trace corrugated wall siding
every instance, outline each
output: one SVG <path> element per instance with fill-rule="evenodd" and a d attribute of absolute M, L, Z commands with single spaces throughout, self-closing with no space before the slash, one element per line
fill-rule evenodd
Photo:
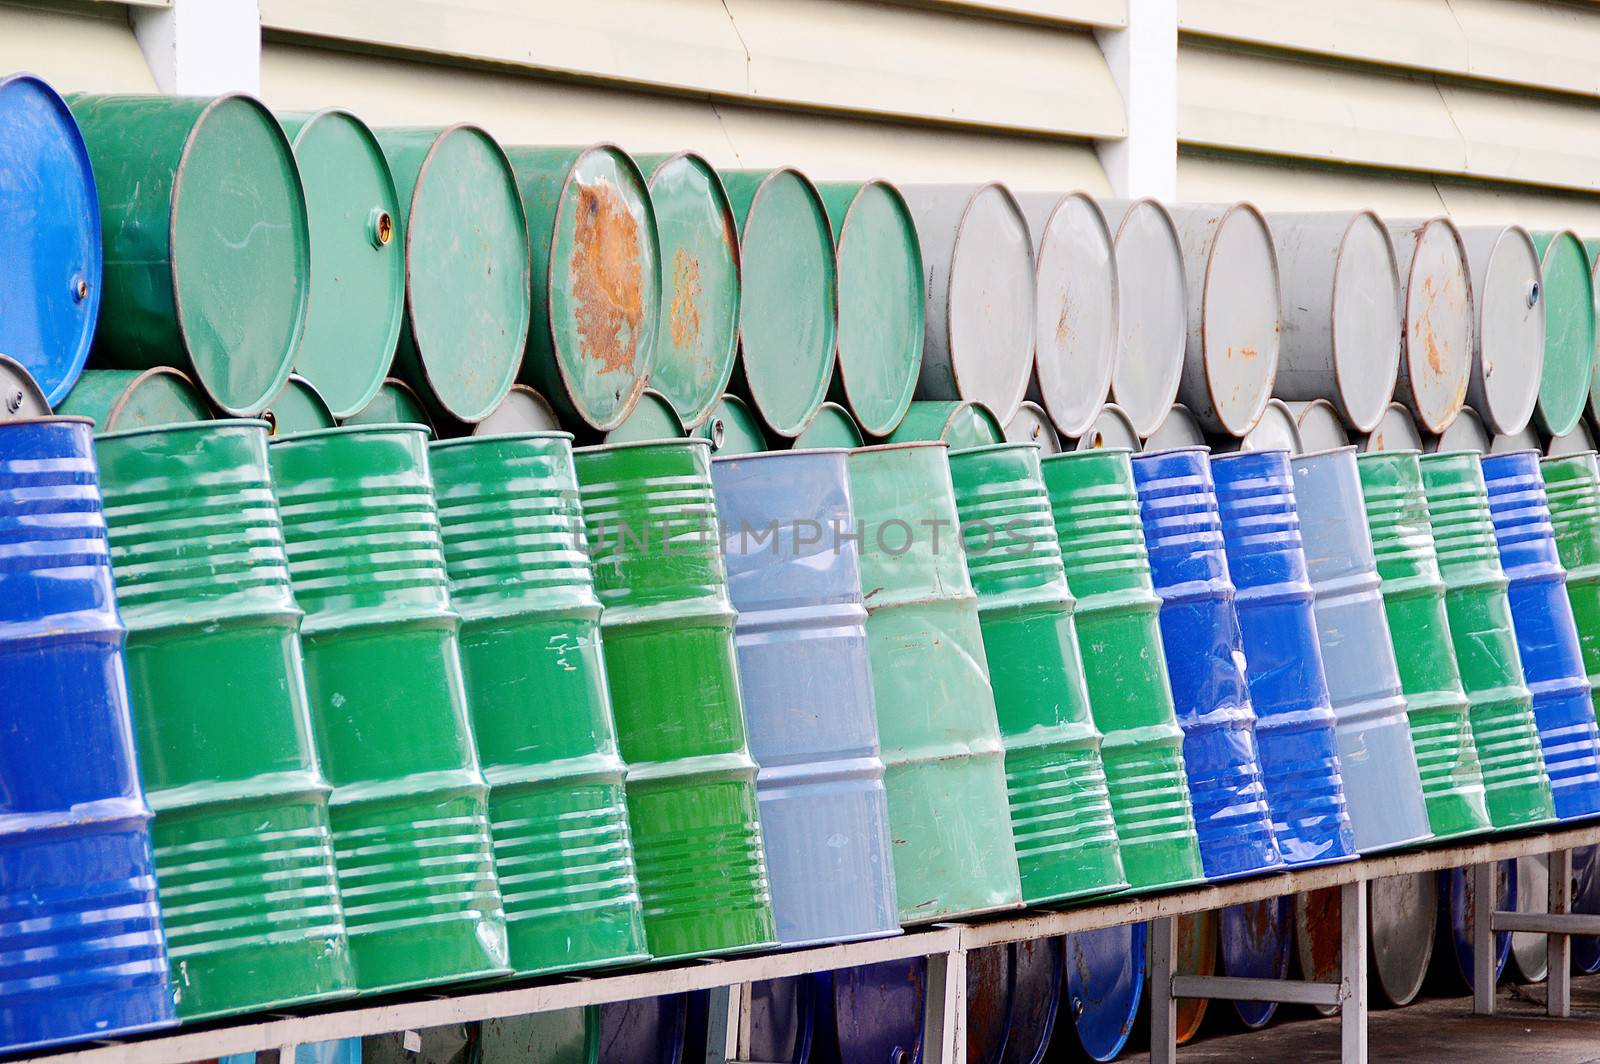
<path fill-rule="evenodd" d="M 126 5 L 115 3 L 9 3 L 0 6 L 0 74 L 25 71 L 41 76 L 63 91 L 140 93 L 156 91 L 155 83 L 128 21 Z"/>

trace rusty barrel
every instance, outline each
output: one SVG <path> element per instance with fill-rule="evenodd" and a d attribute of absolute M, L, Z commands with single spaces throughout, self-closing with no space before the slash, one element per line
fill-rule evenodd
<path fill-rule="evenodd" d="M 1400 678 L 1365 513 L 1355 449 L 1348 447 L 1292 459 L 1294 485 L 1307 571 L 1313 590 L 1317 636 L 1335 718 L 1341 769 L 1357 849 L 1363 853 L 1423 842 L 1432 836 Z"/>
<path fill-rule="evenodd" d="M 1102 753 L 1127 879 L 1135 890 L 1168 887 L 1200 880 L 1204 873 L 1185 771 L 1184 735 L 1177 722 L 1160 629 L 1161 601 L 1153 587 L 1130 456 L 1126 450 L 1102 449 L 1060 453 L 1041 462 L 1069 585 L 1077 599 L 1076 621 L 1093 719 L 1103 736 Z"/>
<path fill-rule="evenodd" d="M 1184 734 L 1183 755 L 1207 879 L 1246 875 L 1283 865 L 1275 836 L 1255 738 L 1255 720 L 1243 667 L 1242 640 L 1226 558 L 1217 501 L 1207 452 L 1199 447 L 1140 455 L 1132 463 L 1154 587 L 1161 600 L 1160 625 L 1175 710 Z"/>
<path fill-rule="evenodd" d="M 966 1058 L 969 1064 L 1041 1064 L 1051 1046 L 1066 977 L 1064 936 L 987 947 L 967 953 L 967 993 Z"/>
<path fill-rule="evenodd" d="M 755 764 L 750 757 L 736 660 L 733 611 L 720 549 L 708 442 L 688 439 L 584 448 L 575 455 L 584 516 L 600 602 L 606 668 L 625 773 L 626 796 L 649 951 L 657 959 L 715 953 L 771 945 L 777 939 L 758 812 Z"/>
<path fill-rule="evenodd" d="M 1486 457 L 1481 462 L 1500 560 L 1508 582 L 1507 593 L 1525 683 L 1533 698 L 1533 711 L 1557 817 L 1566 821 L 1600 813 L 1600 740 L 1587 670 L 1582 656 L 1574 613 L 1566 588 L 1566 575 L 1559 558 L 1537 452 L 1524 451 Z"/>
<path fill-rule="evenodd" d="M 1282 450 L 1225 455 L 1212 461 L 1229 571 L 1236 585 L 1236 603 L 1264 780 L 1279 845 L 1289 865 L 1319 863 L 1354 855 L 1355 844 L 1341 771 L 1337 734 L 1317 636 L 1313 592 L 1307 570 L 1289 458 Z"/>
<path fill-rule="evenodd" d="M 1037 904 L 1120 889 L 1126 885 L 1100 751 L 1101 737 L 1092 718 L 1074 617 L 1075 603 L 1068 586 L 1035 445 L 1011 443 L 955 452 L 949 459 L 968 570 L 977 596 L 981 628 L 1005 755 L 1007 786 L 1024 902 Z"/>
<path fill-rule="evenodd" d="M 1066 1002 L 1074 1023 L 1075 1038 L 1084 1056 L 1096 1061 L 1112 1061 L 1120 1055 L 1133 1031 L 1143 998 L 1148 968 L 1148 926 L 1142 922 L 1066 935 Z"/>
<path fill-rule="evenodd" d="M 370 993 L 508 973 L 505 919 L 492 857 L 485 785 L 469 727 L 459 653 L 459 615 L 452 608 L 424 428 L 410 425 L 331 429 L 280 438 L 268 448 L 296 599 L 306 615 L 301 630 L 309 704 L 318 754 L 333 791 L 330 812 L 340 890 L 359 990 Z"/>
<path fill-rule="evenodd" d="M 589 559 L 569 436 L 562 432 L 468 437 L 430 446 L 451 603 L 461 616 L 460 657 L 472 729 L 488 789 L 488 813 L 505 915 L 510 964 L 521 975 L 645 959 L 647 954 L 623 788 L 623 777 L 601 643 L 600 610 Z"/>
<path fill-rule="evenodd" d="M 1473 358 L 1473 289 L 1467 254 L 1460 229 L 1446 216 L 1424 221 L 1390 224 L 1403 285 L 1403 317 L 1404 341 L 1395 394 L 1414 417 L 1415 423 L 1430 433 L 1440 433 L 1449 426 L 1466 399 Z M 1382 424 L 1371 435 L 1381 440 Z"/>
<path fill-rule="evenodd" d="M 1294 945 L 1293 900 L 1287 895 L 1230 906 L 1221 910 L 1219 918 L 1219 964 L 1222 976 L 1231 977 L 1281 980 L 1287 978 Z M 1239 1020 L 1247 1028 L 1258 1029 L 1270 1022 L 1278 1007 L 1278 1003 L 1235 1000 L 1231 1003 Z"/>
<path fill-rule="evenodd" d="M 165 367 L 147 370 L 86 370 L 60 407 L 59 413 L 93 418 L 100 433 L 139 428 L 164 426 L 211 419 L 211 411 L 191 380 L 180 371 Z"/>
<path fill-rule="evenodd" d="M 1450 632 L 1461 678 L 1469 703 L 1469 717 L 1484 784 L 1487 809 L 1494 828 L 1503 829 L 1545 823 L 1555 816 L 1529 690 L 1524 681 L 1507 592 L 1508 583 L 1500 562 L 1479 455 L 1474 452 L 1442 452 L 1423 456 L 1420 463 L 1430 524 L 1446 590 L 1445 599 Z"/>
<path fill-rule="evenodd" d="M 319 768 L 308 709 L 299 630 L 303 616 L 293 597 L 282 529 L 269 472 L 267 426 L 257 421 L 227 420 L 115 433 L 96 440 L 119 604 L 127 629 L 127 670 L 144 786 L 155 817 L 151 830 L 177 1010 L 185 1022 L 329 999 L 354 992 L 355 982 L 338 888 L 328 806 L 330 788 Z"/>
<path fill-rule="evenodd" d="M 874 696 L 887 790 L 900 922 L 919 923 L 1018 906 L 1022 897 L 1006 792 L 1005 753 L 999 729 L 976 598 L 961 547 L 958 517 L 946 447 L 934 441 L 858 448 L 849 459 L 850 491 L 860 534 L 859 556 Z"/>
<path fill-rule="evenodd" d="M 1594 704 L 1600 705 L 1600 474 L 1595 453 L 1544 459 L 1539 466 L 1545 487 L 1559 560 L 1566 572 L 1566 592 L 1576 623 L 1580 651 Z"/>
<path fill-rule="evenodd" d="M 758 767 L 756 786 L 779 944 L 792 946 L 879 936 L 899 932 L 886 794 L 873 697 L 857 549 L 847 535 L 854 525 L 845 449 L 778 452 L 716 459 L 712 473 L 730 599 L 738 613 L 735 640 L 751 754 Z"/>
<path fill-rule="evenodd" d="M 1469 718 L 1469 705 L 1456 660 L 1446 608 L 1445 593 L 1424 496 L 1419 458 L 1415 452 L 1394 451 L 1363 454 L 1356 462 L 1387 621 L 1388 634 L 1397 663 L 1416 760 L 1432 833 L 1439 839 L 1479 832 L 1490 828 L 1483 781 Z"/>
<path fill-rule="evenodd" d="M 87 418 L 38 418 L 0 424 L 0 670 L 7 678 L 7 696 L 0 704 L 0 852 L 0 908 L 8 927 L 0 962 L 0 1051 L 14 1053 L 62 1043 L 133 1033 L 174 1023 L 148 827 L 151 815 L 140 788 L 123 661 L 124 630 L 115 603 L 110 554 Z"/>

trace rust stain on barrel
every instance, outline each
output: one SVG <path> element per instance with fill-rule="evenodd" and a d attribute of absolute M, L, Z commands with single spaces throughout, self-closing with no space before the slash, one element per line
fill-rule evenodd
<path fill-rule="evenodd" d="M 697 345 L 700 331 L 700 320 L 698 302 L 701 291 L 699 262 L 684 248 L 679 247 L 673 256 L 672 289 L 669 311 L 669 326 L 673 343 L 679 349 L 687 349 Z"/>
<path fill-rule="evenodd" d="M 574 235 L 575 250 L 570 270 L 580 342 L 585 359 L 599 362 L 601 374 L 634 368 L 643 321 L 642 276 L 638 256 L 639 238 L 638 222 L 616 188 L 605 182 L 580 187 Z"/>

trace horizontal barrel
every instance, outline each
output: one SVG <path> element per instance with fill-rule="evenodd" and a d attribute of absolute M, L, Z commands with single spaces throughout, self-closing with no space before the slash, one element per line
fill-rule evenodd
<path fill-rule="evenodd" d="M 59 409 L 61 414 L 88 417 L 94 420 L 99 433 L 178 424 L 211 419 L 211 410 L 191 380 L 180 371 L 165 366 L 147 370 L 86 369 Z"/>

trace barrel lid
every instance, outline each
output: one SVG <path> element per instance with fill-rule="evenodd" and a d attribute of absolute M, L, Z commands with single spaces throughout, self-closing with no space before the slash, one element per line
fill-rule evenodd
<path fill-rule="evenodd" d="M 6 282 L 0 286 L 0 350 L 28 369 L 48 403 L 58 404 L 65 398 L 85 364 L 93 336 L 101 295 L 102 257 L 99 205 L 90 161 L 75 119 L 61 97 L 44 81 L 25 73 L 0 78 L 0 191 L 0 216 L 9 220 L 0 227 L 0 261 L 6 264 Z"/>
<path fill-rule="evenodd" d="M 1425 430 L 1436 433 L 1447 427 L 1466 399 L 1473 355 L 1473 285 L 1461 231 L 1446 217 L 1389 225 L 1403 277 L 1405 342 L 1399 390 Z"/>
<path fill-rule="evenodd" d="M 1284 450 L 1296 455 L 1305 449 L 1294 412 L 1281 400 L 1273 398 L 1267 402 L 1257 423 L 1239 441 L 1239 449 L 1247 451 Z"/>
<path fill-rule="evenodd" d="M 1384 407 L 1392 400 L 1399 366 L 1403 332 L 1402 289 L 1395 249 L 1388 231 L 1374 211 L 1356 211 L 1340 242 L 1333 274 L 1331 329 L 1333 367 L 1339 401 L 1352 427 L 1359 431 L 1370 430 L 1382 415 Z"/>
<path fill-rule="evenodd" d="M 1376 988 L 1389 1005 L 1399 1007 L 1410 1003 L 1421 990 L 1433 953 L 1438 912 L 1437 874 L 1429 872 L 1371 880 L 1369 884 L 1369 932 L 1371 967 Z"/>
<path fill-rule="evenodd" d="M 605 440 L 607 444 L 650 440 L 683 438 L 686 433 L 671 403 L 660 393 L 647 388 L 641 395 L 633 410 L 622 423 L 605 435 Z"/>
<path fill-rule="evenodd" d="M 711 416 L 694 431 L 694 436 L 710 441 L 713 455 L 758 453 L 769 449 L 759 421 L 746 403 L 737 396 L 725 394 L 713 410 Z"/>
<path fill-rule="evenodd" d="M 1360 448 L 1364 451 L 1403 450 L 1421 450 L 1423 442 L 1408 408 L 1399 403 L 1390 403 L 1373 431 L 1366 436 Z"/>
<path fill-rule="evenodd" d="M 1488 452 L 1490 454 L 1504 454 L 1525 451 L 1543 452 L 1543 448 L 1539 433 L 1530 425 L 1515 433 L 1496 434 L 1492 438 Z"/>
<path fill-rule="evenodd" d="M 1476 358 L 1469 390 L 1470 400 L 1491 430 L 1502 435 L 1520 433 L 1535 413 L 1545 352 L 1545 312 L 1539 255 L 1528 232 L 1520 226 L 1501 227 L 1471 227 L 1462 230 L 1472 271 L 1475 314 Z"/>
<path fill-rule="evenodd" d="M 19 362 L 0 354 L 0 421 L 17 421 L 51 416 L 51 409 L 42 391 L 27 370 Z"/>
<path fill-rule="evenodd" d="M 63 412 L 95 415 L 101 433 L 141 428 L 168 426 L 211 420 L 212 412 L 191 379 L 181 371 L 168 367 L 157 367 L 144 371 L 88 370 L 63 405 Z M 97 402 L 106 402 L 104 409 L 97 408 L 95 401 L 81 407 L 77 401 L 80 394 L 98 390 L 98 385 L 106 390 Z"/>
<path fill-rule="evenodd" d="M 1060 199 L 1043 218 L 1029 211 L 1037 242 L 1036 271 L 1037 279 L 1034 382 L 1029 394 L 1041 403 L 1060 432 L 1072 438 L 1085 433 L 1108 396 L 1119 343 L 1120 285 L 1111 232 L 1100 206 L 1088 195 L 1077 191 Z"/>
<path fill-rule="evenodd" d="M 1210 230 L 1209 251 L 1201 261 L 1189 260 L 1188 268 L 1201 270 L 1198 329 L 1191 320 L 1190 341 L 1197 339 L 1204 380 L 1191 382 L 1190 395 L 1201 385 L 1218 429 L 1240 437 L 1258 422 L 1271 394 L 1277 371 L 1282 323 L 1279 269 L 1271 231 L 1261 211 L 1250 203 L 1236 203 L 1212 222 L 1203 208 L 1177 215 L 1181 232 Z M 1191 407 L 1204 421 L 1207 413 L 1190 400 Z M 1186 246 L 1202 246 L 1198 240 L 1186 242 Z"/>
<path fill-rule="evenodd" d="M 304 190 L 311 246 L 311 288 L 305 329 L 293 368 L 316 388 L 335 417 L 349 416 L 367 405 L 381 386 L 393 360 L 403 314 L 405 290 L 404 244 L 400 231 L 400 209 L 392 174 L 375 135 L 357 116 L 334 107 L 309 114 L 279 114 L 291 142 Z"/>
<path fill-rule="evenodd" d="M 1349 436 L 1337 410 L 1331 402 L 1323 399 L 1288 403 L 1289 408 L 1293 411 L 1302 446 L 1307 450 L 1318 451 L 1341 447 L 1350 443 Z"/>
<path fill-rule="evenodd" d="M 1104 404 L 1086 432 L 1076 440 L 1074 450 L 1106 449 L 1127 449 L 1135 453 L 1141 451 L 1141 442 L 1127 413 L 1118 404 Z"/>
<path fill-rule="evenodd" d="M 335 427 L 337 423 L 326 402 L 312 383 L 298 375 L 291 375 L 283 388 L 270 402 L 261 417 L 271 426 L 273 437 Z"/>
<path fill-rule="evenodd" d="M 1337 887 L 1329 887 L 1294 895 L 1292 904 L 1294 948 L 1301 977 L 1309 981 L 1335 983 L 1339 981 L 1341 963 L 1341 890 Z M 1314 1010 L 1325 1016 L 1336 1014 L 1339 1007 L 1330 1005 L 1315 1005 Z"/>
<path fill-rule="evenodd" d="M 999 421 L 988 407 L 980 402 L 965 400 L 918 400 L 911 404 L 906 415 L 888 440 L 893 443 L 932 440 L 945 442 L 953 449 L 1000 443 L 1005 438 Z"/>
<path fill-rule="evenodd" d="M 1178 394 L 1183 369 L 1188 322 L 1186 270 L 1181 242 L 1169 210 L 1154 199 L 1141 199 L 1128 204 L 1118 220 L 1116 209 L 1106 208 L 1116 231 L 1114 245 L 1119 277 L 1130 279 L 1120 290 L 1121 307 L 1118 352 L 1113 369 L 1110 390 L 1111 400 L 1127 411 L 1141 437 L 1151 434 L 1163 423 Z"/>
<path fill-rule="evenodd" d="M 1050 418 L 1039 404 L 1030 401 L 1026 401 L 1020 405 L 1016 414 L 1004 427 L 1004 438 L 1011 442 L 1032 443 L 1038 446 L 1041 455 L 1058 453 L 1062 448 L 1062 443 Z"/>
<path fill-rule="evenodd" d="M 1487 453 L 1492 441 L 1492 437 L 1477 412 L 1470 407 L 1463 407 L 1453 422 L 1429 444 L 1427 450 L 1444 452 L 1468 450 Z"/>
<path fill-rule="evenodd" d="M 479 436 L 534 432 L 560 431 L 562 427 L 559 418 L 550 403 L 532 387 L 518 384 L 508 390 L 507 394 L 490 414 L 472 427 L 472 435 Z"/>
<path fill-rule="evenodd" d="M 1588 255 L 1579 237 L 1569 230 L 1533 234 L 1535 246 L 1541 255 L 1545 332 L 1544 358 L 1535 413 L 1541 430 L 1556 435 L 1568 433 L 1578 424 L 1586 406 L 1596 349 L 1596 303 Z"/>
<path fill-rule="evenodd" d="M 1138 923 L 1066 935 L 1067 994 L 1070 1015 L 1075 1016 L 1074 1029 L 1081 1047 L 1094 1060 L 1108 1061 L 1117 1058 L 1132 1032 L 1142 999 L 1147 960 L 1147 924 Z"/>
<path fill-rule="evenodd" d="M 855 448 L 864 444 L 863 435 L 847 410 L 835 403 L 827 402 L 820 407 L 817 414 L 803 432 L 794 440 L 793 449 Z"/>
<path fill-rule="evenodd" d="M 648 384 L 667 397 L 686 427 L 695 428 L 709 417 L 729 382 L 737 355 L 741 266 L 736 220 L 721 179 L 705 159 L 691 152 L 667 156 L 639 156 L 635 159 L 646 172 L 658 230 L 663 288 L 656 357 Z"/>
<path fill-rule="evenodd" d="M 967 201 L 956 228 L 948 262 L 935 264 L 933 270 L 949 269 L 949 291 L 944 322 L 930 322 L 928 327 L 942 329 L 957 392 L 962 398 L 984 403 L 1002 423 L 1012 417 L 1025 394 L 1032 373 L 1035 341 L 1036 281 L 1032 236 L 1016 200 L 1004 185 L 992 182 L 977 189 Z"/>
<path fill-rule="evenodd" d="M 1596 450 L 1596 440 L 1592 429 L 1585 420 L 1579 420 L 1571 432 L 1551 438 L 1546 450 L 1546 455 L 1552 457 L 1583 453 Z"/>
<path fill-rule="evenodd" d="M 1144 449 L 1148 451 L 1166 450 L 1197 446 L 1207 446 L 1207 441 L 1201 426 L 1184 404 L 1173 404 L 1157 429 L 1144 441 Z"/>
<path fill-rule="evenodd" d="M 1548 913 L 1549 873 L 1548 855 L 1542 853 L 1519 856 L 1514 862 L 1517 882 L 1516 897 L 1516 911 L 1520 913 Z M 1512 978 L 1521 983 L 1542 983 L 1548 975 L 1547 935 L 1514 931 L 1511 935 L 1510 961 L 1513 971 Z"/>
<path fill-rule="evenodd" d="M 433 435 L 436 427 L 420 399 L 407 383 L 396 378 L 386 378 L 373 398 L 363 409 L 342 420 L 344 425 L 411 423 L 423 425 Z"/>
<path fill-rule="evenodd" d="M 1287 977 L 1293 937 L 1289 898 L 1276 897 L 1227 907 L 1222 910 L 1220 918 L 1220 956 L 1223 975 L 1232 977 L 1282 979 Z M 1238 1017 L 1246 1027 L 1254 1029 L 1264 1026 L 1276 1011 L 1277 1003 L 1236 1001 L 1232 1002 Z"/>

